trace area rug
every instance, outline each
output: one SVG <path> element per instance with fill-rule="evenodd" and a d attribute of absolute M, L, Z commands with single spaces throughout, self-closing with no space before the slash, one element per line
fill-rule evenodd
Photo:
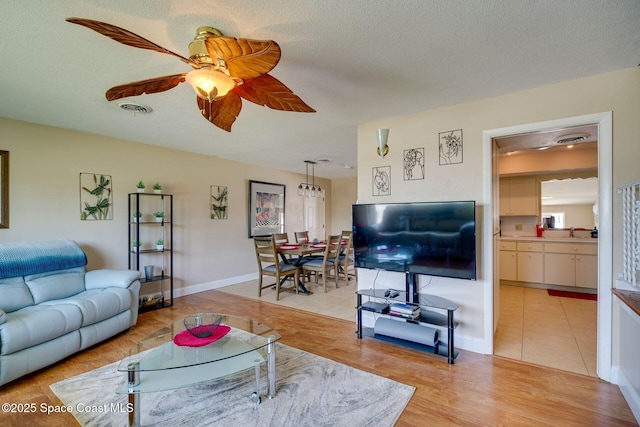
<path fill-rule="evenodd" d="M 263 398 L 260 404 L 253 403 L 250 398 L 255 386 L 255 374 L 253 370 L 230 378 L 165 392 L 141 394 L 140 421 L 143 426 L 250 426 L 393 426 L 415 392 L 414 387 L 356 369 L 279 343 L 277 353 L 277 385 L 275 399 Z M 116 371 L 118 363 L 113 364 L 52 384 L 51 388 L 64 404 L 71 407 L 74 416 L 82 426 L 122 426 L 127 424 L 128 414 L 119 408 L 127 408 L 127 396 L 114 393 L 124 379 L 124 373 Z M 266 380 L 263 368 L 262 389 L 266 392 Z"/>
<path fill-rule="evenodd" d="M 553 296 L 570 298 L 583 299 L 597 301 L 597 294 L 593 294 L 577 292 L 565 291 L 554 290 L 548 289 L 548 295 Z"/>

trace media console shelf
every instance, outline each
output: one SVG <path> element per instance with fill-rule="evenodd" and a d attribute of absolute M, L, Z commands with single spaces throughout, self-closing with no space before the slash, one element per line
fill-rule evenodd
<path fill-rule="evenodd" d="M 363 306 L 363 297 L 379 302 L 384 301 L 388 303 L 399 302 L 406 303 L 410 299 L 407 291 L 398 291 L 398 296 L 393 298 L 385 297 L 385 289 L 363 289 L 357 291 L 357 338 L 361 339 L 364 335 L 408 346 L 442 356 L 447 357 L 449 364 L 454 364 L 459 352 L 454 349 L 454 331 L 458 324 L 454 319 L 454 312 L 459 306 L 455 303 L 442 297 L 431 295 L 419 294 L 418 305 L 420 309 L 420 317 L 416 320 L 410 320 L 382 313 L 374 313 L 375 315 L 398 319 L 398 321 L 417 324 L 426 326 L 431 325 L 446 328 L 448 341 L 444 343 L 437 342 L 434 347 L 393 337 L 376 334 L 373 328 L 362 327 L 362 310 L 372 312 Z M 446 315 L 437 312 L 429 309 L 438 309 L 447 311 Z"/>

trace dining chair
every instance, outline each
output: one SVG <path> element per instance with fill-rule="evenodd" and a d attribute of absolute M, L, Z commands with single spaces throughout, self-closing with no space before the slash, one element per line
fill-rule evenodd
<path fill-rule="evenodd" d="M 352 277 L 357 281 L 357 270 L 354 263 L 353 234 L 351 230 L 342 230 L 341 239 L 343 243 L 341 249 L 338 259 L 337 267 L 338 271 L 338 275 L 343 274 L 346 281 L 348 282 Z"/>
<path fill-rule="evenodd" d="M 340 247 L 341 235 L 333 235 L 329 237 L 325 243 L 325 249 L 322 258 L 312 259 L 301 265 L 303 273 L 303 275 L 308 277 L 308 273 L 316 273 L 315 281 L 318 282 L 318 274 L 322 275 L 322 281 L 325 292 L 327 292 L 326 282 L 329 275 L 330 270 L 333 270 L 336 286 L 338 288 L 337 263 L 337 258 L 339 254 Z"/>
<path fill-rule="evenodd" d="M 309 242 L 309 236 L 308 231 L 302 231 L 300 232 L 295 232 L 294 235 L 296 242 L 297 243 L 304 243 Z"/>
<path fill-rule="evenodd" d="M 289 242 L 288 233 L 284 232 L 286 233 L 275 233 L 273 234 L 275 241 L 276 247 L 281 246 Z"/>
<path fill-rule="evenodd" d="M 294 278 L 294 287 L 297 295 L 298 291 L 299 274 L 300 270 L 298 266 L 281 261 L 278 254 L 275 236 L 272 235 L 268 236 L 254 236 L 254 243 L 259 272 L 259 298 L 263 289 L 275 286 L 277 294 L 276 299 L 279 300 L 279 296 L 282 290 L 281 284 L 286 278 Z M 275 278 L 275 283 L 269 284 L 264 284 L 263 279 L 264 276 L 270 276 Z"/>

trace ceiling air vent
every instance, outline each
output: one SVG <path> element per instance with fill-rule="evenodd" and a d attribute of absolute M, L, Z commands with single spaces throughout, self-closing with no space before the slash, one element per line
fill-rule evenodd
<path fill-rule="evenodd" d="M 129 102 L 118 102 L 118 107 L 126 111 L 130 111 L 136 114 L 148 114 L 152 112 L 152 108 L 141 104 Z"/>
<path fill-rule="evenodd" d="M 587 138 L 591 135 L 584 133 L 580 133 L 582 134 L 576 134 L 566 135 L 560 136 L 554 139 L 554 143 L 562 145 L 567 144 L 573 144 L 583 142 L 587 140 Z"/>

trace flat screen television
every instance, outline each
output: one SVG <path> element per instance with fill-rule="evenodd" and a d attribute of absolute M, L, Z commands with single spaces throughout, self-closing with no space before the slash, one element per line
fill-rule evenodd
<path fill-rule="evenodd" d="M 355 267 L 428 275 L 476 280 L 476 272 L 475 201 L 456 201 L 454 202 L 430 202 L 375 204 L 357 204 L 352 206 L 354 261 Z"/>

